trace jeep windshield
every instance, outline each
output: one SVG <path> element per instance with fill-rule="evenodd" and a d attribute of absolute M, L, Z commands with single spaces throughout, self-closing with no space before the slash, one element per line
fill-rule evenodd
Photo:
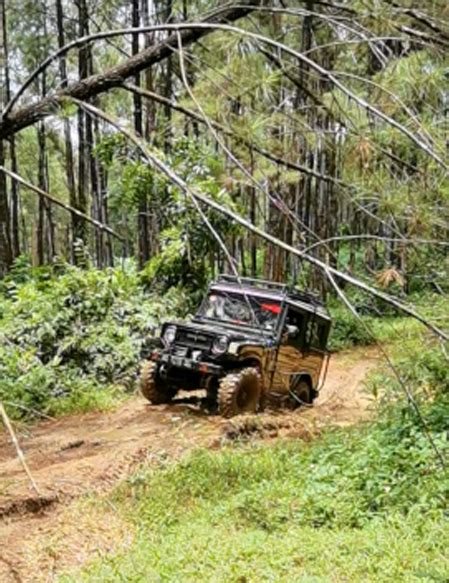
<path fill-rule="evenodd" d="M 281 312 L 281 303 L 275 300 L 245 294 L 222 292 L 214 291 L 205 299 L 196 317 L 240 325 L 262 328 L 265 330 L 275 331 Z"/>

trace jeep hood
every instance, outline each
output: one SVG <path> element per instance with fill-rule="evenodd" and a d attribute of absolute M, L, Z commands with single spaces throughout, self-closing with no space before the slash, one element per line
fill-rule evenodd
<path fill-rule="evenodd" d="M 275 333 L 272 331 L 254 327 L 246 326 L 219 321 L 201 320 L 195 318 L 193 321 L 175 321 L 166 323 L 164 327 L 168 325 L 172 325 L 176 326 L 178 330 L 182 330 L 194 332 L 212 337 L 226 335 L 229 339 L 253 342 L 257 344 L 263 344 L 268 341 L 274 339 Z"/>

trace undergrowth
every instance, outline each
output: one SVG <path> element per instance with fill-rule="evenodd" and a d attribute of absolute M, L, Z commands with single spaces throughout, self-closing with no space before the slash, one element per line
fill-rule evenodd
<path fill-rule="evenodd" d="M 63 581 L 210 581 L 218 582 L 297 581 L 443 581 L 449 572 L 449 533 L 446 527 L 448 516 L 449 482 L 435 460 L 433 450 L 413 419 L 398 411 L 394 418 L 352 431 L 331 431 L 317 442 L 279 442 L 275 446 L 259 445 L 224 449 L 219 454 L 201 450 L 185 460 L 161 469 L 142 471 L 115 493 L 112 502 L 138 534 L 127 551 L 95 563 L 82 573 L 64 577 Z M 446 421 L 432 426 L 432 434 L 441 451 L 448 452 L 447 439 L 449 404 L 443 406 Z"/>
<path fill-rule="evenodd" d="M 81 269 L 63 264 L 32 269 L 24 259 L 17 262 L 10 274 L 0 282 L 0 398 L 6 405 L 11 416 L 16 419 L 34 416 L 37 411 L 53 415 L 111 407 L 133 387 L 145 340 L 154 334 L 161 321 L 190 311 L 193 307 L 192 296 L 176 288 L 160 293 L 149 286 L 146 273 L 138 273 L 133 263 L 107 270 Z M 404 318 L 359 294 L 352 294 L 351 299 L 381 342 L 404 342 L 415 337 L 420 324 L 409 318 Z M 370 344 L 373 340 L 361 324 L 341 305 L 331 300 L 330 305 L 333 321 L 330 345 L 334 351 L 360 344 Z M 420 310 L 438 324 L 447 316 L 447 301 L 436 295 L 415 298 Z"/>
<path fill-rule="evenodd" d="M 186 302 L 181 292 L 173 291 L 163 297 L 145 290 L 139 275 L 133 266 L 106 270 L 84 269 L 64 265 L 36 270 L 19 267 L 3 282 L 0 292 L 0 398 L 7 405 L 10 415 L 15 418 L 33 415 L 33 411 L 56 414 L 108 407 L 133 386 L 145 340 L 154 333 L 162 318 L 170 317 L 182 311 Z"/>

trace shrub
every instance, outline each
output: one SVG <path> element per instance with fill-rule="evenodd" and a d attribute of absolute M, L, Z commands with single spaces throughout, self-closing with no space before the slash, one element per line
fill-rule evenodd
<path fill-rule="evenodd" d="M 27 272 L 22 268 L 17 278 L 17 270 L 3 283 L 3 292 L 0 296 L 0 398 L 6 402 L 12 402 L 50 413 L 89 407 L 89 395 L 94 406 L 110 402 L 112 394 L 117 394 L 117 385 L 129 387 L 133 383 L 145 339 L 154 333 L 162 318 L 169 317 L 181 311 L 184 301 L 181 293 L 174 290 L 162 297 L 145 291 L 133 266 L 129 265 L 126 269 L 84 270 L 67 266 L 58 266 L 58 278 L 47 269 Z M 23 415 L 23 409 L 9 409 L 13 416 Z"/>

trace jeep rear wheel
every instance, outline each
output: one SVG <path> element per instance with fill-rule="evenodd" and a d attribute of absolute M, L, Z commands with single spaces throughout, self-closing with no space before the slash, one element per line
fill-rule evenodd
<path fill-rule="evenodd" d="M 293 408 L 297 408 L 301 406 L 311 405 L 313 401 L 313 392 L 309 382 L 303 378 L 293 383 L 290 391 L 291 403 Z"/>
<path fill-rule="evenodd" d="M 141 370 L 140 383 L 141 392 L 144 397 L 154 405 L 169 403 L 172 399 L 172 393 L 165 391 L 157 377 L 157 364 L 151 361 L 147 361 L 143 365 Z"/>
<path fill-rule="evenodd" d="M 260 375 L 256 368 L 247 368 L 240 371 L 233 372 L 221 379 L 218 391 L 218 405 L 219 411 L 222 416 L 227 418 L 247 412 L 256 412 L 260 401 L 262 390 L 262 383 Z"/>

